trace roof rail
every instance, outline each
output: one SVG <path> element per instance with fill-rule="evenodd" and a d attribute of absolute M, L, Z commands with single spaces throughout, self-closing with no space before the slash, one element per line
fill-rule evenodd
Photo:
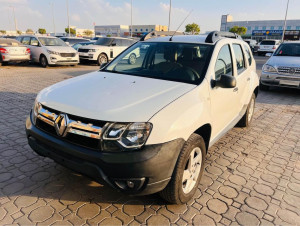
<path fill-rule="evenodd" d="M 145 41 L 149 39 L 163 36 L 181 35 L 185 35 L 184 34 L 183 32 L 165 31 L 153 31 L 151 32 L 150 32 L 144 35 L 140 40 L 141 41 Z"/>
<path fill-rule="evenodd" d="M 214 31 L 212 32 L 210 32 L 207 37 L 205 41 L 207 43 L 214 43 L 220 39 L 223 38 L 229 38 L 238 39 L 242 40 L 241 36 L 235 33 L 230 32 Z"/>

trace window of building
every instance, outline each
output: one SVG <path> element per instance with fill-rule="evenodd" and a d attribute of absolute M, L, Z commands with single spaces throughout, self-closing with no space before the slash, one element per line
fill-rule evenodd
<path fill-rule="evenodd" d="M 291 30 L 291 26 L 287 26 L 287 30 Z"/>
<path fill-rule="evenodd" d="M 281 26 L 278 27 L 279 30 L 283 30 L 283 27 Z"/>
<path fill-rule="evenodd" d="M 248 29 L 246 30 L 251 31 L 251 27 L 250 26 L 246 28 Z"/>
<path fill-rule="evenodd" d="M 133 29 L 130 29 L 130 33 L 131 31 Z"/>
<path fill-rule="evenodd" d="M 271 26 L 271 30 L 274 30 L 274 26 Z"/>
<path fill-rule="evenodd" d="M 227 27 L 227 31 L 228 31 L 232 28 L 229 27 Z"/>
<path fill-rule="evenodd" d="M 257 26 L 255 26 L 255 30 L 258 30 L 260 28 Z"/>
<path fill-rule="evenodd" d="M 264 26 L 263 25 L 262 30 L 266 30 L 266 26 Z"/>
<path fill-rule="evenodd" d="M 141 33 L 143 30 L 144 29 L 140 29 Z"/>
<path fill-rule="evenodd" d="M 136 33 L 138 30 L 139 29 L 135 29 Z"/>
<path fill-rule="evenodd" d="M 153 31 L 154 31 L 154 29 L 150 29 Z"/>
<path fill-rule="evenodd" d="M 296 30 L 300 30 L 300 26 L 296 26 Z"/>
<path fill-rule="evenodd" d="M 243 52 L 241 46 L 242 45 L 237 44 L 233 44 L 233 50 L 235 54 L 236 59 L 236 63 L 237 69 L 238 74 L 240 74 L 244 71 L 245 67 L 245 62 Z"/>
<path fill-rule="evenodd" d="M 145 30 L 148 32 L 148 29 Z"/>
<path fill-rule="evenodd" d="M 231 52 L 230 50 L 230 46 L 228 45 L 224 45 L 226 46 L 223 46 L 219 53 L 215 66 L 215 78 L 216 80 L 220 79 L 221 75 L 225 74 L 228 75 L 233 75 L 232 60 Z"/>

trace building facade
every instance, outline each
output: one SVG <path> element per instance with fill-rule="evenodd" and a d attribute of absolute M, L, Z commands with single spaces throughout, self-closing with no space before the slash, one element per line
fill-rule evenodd
<path fill-rule="evenodd" d="M 130 36 L 131 31 L 132 32 L 133 36 L 138 37 L 143 35 L 146 33 L 153 31 L 166 31 L 168 30 L 168 26 L 160 25 L 133 25 L 131 30 L 131 26 L 129 25 L 102 25 L 98 26 L 99 25 L 95 26 L 95 35 L 98 36 L 124 37 L 126 37 Z"/>
<path fill-rule="evenodd" d="M 283 34 L 284 26 L 284 20 L 272 20 L 250 21 L 234 21 L 232 16 L 228 14 L 229 15 L 222 15 L 221 22 L 221 26 L 220 30 L 223 31 L 229 31 L 233 26 L 245 27 L 247 28 L 247 32 L 245 36 L 250 37 L 253 39 L 258 39 L 256 40 L 265 39 L 281 39 Z M 290 32 L 295 31 L 295 32 L 300 31 L 300 20 L 287 20 L 286 29 L 286 30 Z"/>

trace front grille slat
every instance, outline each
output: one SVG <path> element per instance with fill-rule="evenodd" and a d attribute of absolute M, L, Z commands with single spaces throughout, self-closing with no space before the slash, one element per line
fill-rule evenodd
<path fill-rule="evenodd" d="M 76 55 L 76 53 L 60 53 L 60 56 L 63 57 L 75 57 Z"/>
<path fill-rule="evenodd" d="M 278 73 L 282 74 L 295 75 L 293 74 L 298 75 L 300 74 L 300 68 L 298 67 L 289 67 L 281 66 L 277 68 L 278 72 Z"/>
<path fill-rule="evenodd" d="M 72 143 L 89 148 L 94 149 L 100 150 L 100 141 L 103 127 L 106 125 L 106 122 L 88 119 L 81 117 L 65 114 L 44 106 L 41 106 L 38 111 L 38 116 L 36 122 L 36 126 L 40 129 L 54 136 Z M 56 130 L 61 130 L 56 127 L 58 123 L 60 127 L 60 118 L 62 114 L 66 123 L 66 127 L 63 133 L 59 135 Z"/>

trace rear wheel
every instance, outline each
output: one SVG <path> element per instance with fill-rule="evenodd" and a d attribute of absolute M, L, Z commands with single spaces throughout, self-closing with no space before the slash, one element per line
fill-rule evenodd
<path fill-rule="evenodd" d="M 178 204 L 182 204 L 188 202 L 194 195 L 197 189 L 204 170 L 204 163 L 206 152 L 205 142 L 201 136 L 196 134 L 192 134 L 190 138 L 186 142 L 183 148 L 180 153 L 171 179 L 169 183 L 165 189 L 160 192 L 160 196 L 166 200 L 171 203 Z"/>
<path fill-rule="evenodd" d="M 108 61 L 108 56 L 107 58 L 106 54 L 102 53 L 98 56 L 98 58 L 97 62 L 100 67 L 102 64 L 109 62 Z"/>
<path fill-rule="evenodd" d="M 48 67 L 48 63 L 47 59 L 43 54 L 40 58 L 40 65 L 45 68 Z"/>
<path fill-rule="evenodd" d="M 268 91 L 269 90 L 269 86 L 265 85 L 260 82 L 259 86 L 260 90 L 264 91 Z"/>
<path fill-rule="evenodd" d="M 253 93 L 249 104 L 248 105 L 246 112 L 239 122 L 238 122 L 237 126 L 240 127 L 248 127 L 250 125 L 254 114 L 255 102 L 256 97 L 254 93 Z"/>

